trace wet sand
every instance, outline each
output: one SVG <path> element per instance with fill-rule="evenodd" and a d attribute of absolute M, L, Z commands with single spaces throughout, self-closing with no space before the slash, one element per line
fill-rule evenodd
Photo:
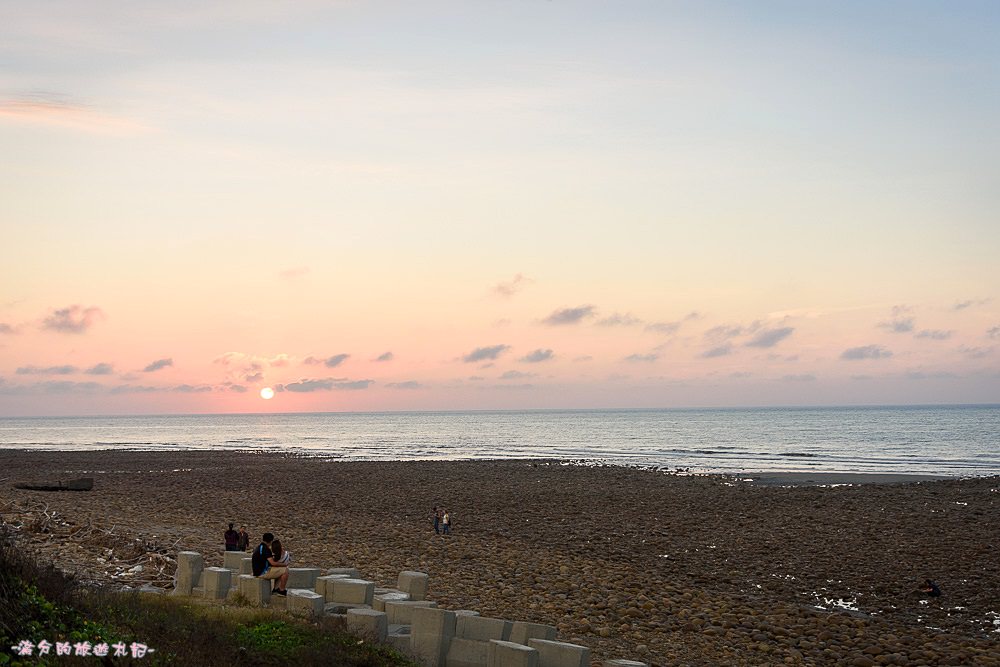
<path fill-rule="evenodd" d="M 227 522 L 246 523 L 255 537 L 267 529 L 279 536 L 300 565 L 352 565 L 382 584 L 392 583 L 401 569 L 419 569 L 431 574 L 431 597 L 447 608 L 471 608 L 487 615 L 557 624 L 564 640 L 588 645 L 595 658 L 634 658 L 657 665 L 870 664 L 1000 664 L 1000 633 L 994 632 L 992 612 L 1000 612 L 1000 478 L 925 481 L 849 476 L 766 474 L 735 476 L 682 476 L 627 468 L 570 466 L 552 462 L 341 462 L 247 453 L 0 452 L 1 514 L 12 516 L 12 507 L 45 504 L 72 528 L 92 523 L 158 544 L 202 551 L 210 565 L 221 564 L 222 533 Z M 110 566 L 97 560 L 101 551 L 38 537 L 32 548 L 87 578 L 109 578 Z M 10 489 L 11 481 L 56 479 L 95 476 L 94 491 L 50 493 Z M 432 505 L 448 506 L 456 523 L 452 536 L 435 536 L 429 523 Z M 923 603 L 912 591 L 928 576 L 939 581 L 945 596 Z"/>
<path fill-rule="evenodd" d="M 743 481 L 749 481 L 758 486 L 823 486 L 873 484 L 898 484 L 947 480 L 951 478 L 943 476 L 892 473 L 787 472 L 747 472 L 732 476 Z"/>

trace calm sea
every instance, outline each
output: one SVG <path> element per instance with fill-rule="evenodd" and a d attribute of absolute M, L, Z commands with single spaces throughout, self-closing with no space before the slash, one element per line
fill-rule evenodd
<path fill-rule="evenodd" d="M 0 447 L 54 450 L 261 450 L 291 452 L 349 460 L 532 458 L 582 459 L 708 471 L 861 471 L 961 475 L 1000 474 L 1000 406 L 951 406 L 947 407 L 885 407 L 448 412 L 82 417 L 0 419 Z"/>

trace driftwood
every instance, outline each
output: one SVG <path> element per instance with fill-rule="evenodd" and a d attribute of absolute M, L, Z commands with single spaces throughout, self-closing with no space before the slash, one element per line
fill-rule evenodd
<path fill-rule="evenodd" d="M 13 484 L 14 488 L 20 489 L 42 491 L 62 491 L 66 490 L 73 491 L 89 491 L 93 489 L 94 483 L 94 478 L 80 478 L 75 479 L 46 484 L 40 483 L 29 483 L 25 482 Z"/>

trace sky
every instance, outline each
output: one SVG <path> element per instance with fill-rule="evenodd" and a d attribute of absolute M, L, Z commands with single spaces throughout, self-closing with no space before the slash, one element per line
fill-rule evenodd
<path fill-rule="evenodd" d="M 991 2 L 260 2 L 18 2 L 0 0 L 0 416 L 259 412 L 1000 403 L 1000 21 L 1000 6 Z"/>

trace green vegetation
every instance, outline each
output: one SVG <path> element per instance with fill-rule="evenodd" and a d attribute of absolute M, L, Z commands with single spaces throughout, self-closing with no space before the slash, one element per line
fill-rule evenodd
<path fill-rule="evenodd" d="M 134 593 L 116 593 L 85 588 L 52 567 L 42 567 L 6 542 L 0 548 L 0 665 L 98 664 L 117 665 L 242 665 L 251 666 L 306 665 L 342 665 L 346 667 L 400 667 L 413 665 L 391 648 L 362 640 L 345 632 L 342 623 L 337 619 L 303 620 L 279 612 L 242 607 L 199 604 L 195 600 Z M 108 657 L 102 658 L 55 657 L 54 645 L 48 657 L 18 657 L 10 648 L 23 640 L 57 642 L 107 644 L 140 642 L 155 650 L 141 659 Z"/>

